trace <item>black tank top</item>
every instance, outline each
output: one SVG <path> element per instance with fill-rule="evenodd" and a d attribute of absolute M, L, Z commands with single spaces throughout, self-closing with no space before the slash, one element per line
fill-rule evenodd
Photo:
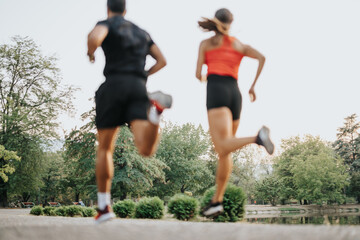
<path fill-rule="evenodd" d="M 149 49 L 154 43 L 148 33 L 129 21 L 125 20 L 122 16 L 115 16 L 109 19 L 96 23 L 107 26 L 109 30 L 108 34 L 104 40 L 102 46 L 106 60 L 104 71 L 104 75 L 107 77 L 111 75 L 124 73 L 137 75 L 141 77 L 147 78 L 147 74 L 144 69 L 145 65 L 146 57 L 149 53 Z"/>

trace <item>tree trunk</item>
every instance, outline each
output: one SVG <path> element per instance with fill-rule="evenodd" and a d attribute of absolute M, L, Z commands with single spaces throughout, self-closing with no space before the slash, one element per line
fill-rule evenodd
<path fill-rule="evenodd" d="M 185 189 L 185 185 L 182 185 L 181 189 L 181 193 L 184 193 Z"/>
<path fill-rule="evenodd" d="M 304 205 L 309 205 L 307 200 L 305 198 L 304 201 Z"/>
<path fill-rule="evenodd" d="M 4 208 L 8 207 L 8 201 L 7 190 L 4 186 L 4 188 L 0 188 L 0 207 Z"/>
<path fill-rule="evenodd" d="M 124 191 L 123 191 L 120 196 L 120 200 L 125 200 L 127 196 L 127 193 Z"/>
<path fill-rule="evenodd" d="M 80 193 L 76 192 L 75 193 L 75 202 L 79 202 Z"/>

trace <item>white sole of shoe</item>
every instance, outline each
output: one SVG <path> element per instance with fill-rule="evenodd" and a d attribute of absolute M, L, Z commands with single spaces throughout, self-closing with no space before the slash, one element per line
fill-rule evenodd
<path fill-rule="evenodd" d="M 206 216 L 210 216 L 217 215 L 223 212 L 223 206 L 221 205 L 217 205 L 219 206 L 209 208 L 207 211 L 203 212 L 203 215 Z"/>
<path fill-rule="evenodd" d="M 104 222 L 108 221 L 114 218 L 115 218 L 115 214 L 113 213 L 105 213 L 107 214 L 103 214 L 102 216 L 95 220 L 95 224 L 100 224 Z"/>

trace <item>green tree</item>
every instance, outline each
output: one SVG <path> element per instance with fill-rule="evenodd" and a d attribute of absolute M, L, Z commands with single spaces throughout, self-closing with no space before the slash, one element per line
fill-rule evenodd
<path fill-rule="evenodd" d="M 208 133 L 207 135 L 200 126 L 196 127 L 190 123 L 179 126 L 168 123 L 162 130 L 162 137 L 156 157 L 165 163 L 170 168 L 165 170 L 165 183 L 156 183 L 154 188 L 150 193 L 161 197 L 168 196 L 172 196 L 177 193 L 188 191 L 198 194 L 203 193 L 206 189 L 214 184 L 214 176 L 208 166 L 207 157 L 210 145 Z"/>
<path fill-rule="evenodd" d="M 342 190 L 347 184 L 347 175 L 342 161 L 328 145 L 322 141 L 319 137 L 315 137 L 308 135 L 303 141 L 298 137 L 293 138 L 283 141 L 284 152 L 279 157 L 275 159 L 275 174 L 282 184 L 281 197 L 287 200 L 293 198 L 298 199 L 299 201 L 303 200 L 315 202 L 319 204 L 326 202 L 331 203 L 336 202 L 341 203 L 343 200 Z"/>
<path fill-rule="evenodd" d="M 353 114 L 345 118 L 344 126 L 338 129 L 337 138 L 333 145 L 336 151 L 344 160 L 346 168 L 350 175 L 350 186 L 346 190 L 347 195 L 352 196 L 356 198 L 359 203 L 360 201 L 360 189 L 358 184 L 360 180 L 360 136 L 359 132 L 360 126 L 360 122 L 356 119 L 358 118 L 356 114 Z"/>
<path fill-rule="evenodd" d="M 96 147 L 96 137 L 95 132 L 89 131 L 85 128 L 81 128 L 80 130 L 75 129 L 70 132 L 66 137 L 64 148 L 65 149 L 64 156 L 64 165 L 65 163 L 64 172 L 64 178 L 63 183 L 64 187 L 74 194 L 73 195 L 72 201 L 78 202 L 81 194 L 86 194 L 88 193 L 94 195 L 96 192 L 95 169 Z"/>
<path fill-rule="evenodd" d="M 230 182 L 237 186 L 239 186 L 243 189 L 247 196 L 249 201 L 254 200 L 256 189 L 256 184 L 257 180 L 260 176 L 262 169 L 261 169 L 263 162 L 261 161 L 265 159 L 263 152 L 258 146 L 250 145 L 243 148 L 233 153 L 233 158 L 234 164 L 232 173 L 230 177 Z"/>
<path fill-rule="evenodd" d="M 44 206 L 50 201 L 52 202 L 59 201 L 63 188 L 64 166 L 63 151 L 59 151 L 57 152 L 46 152 L 45 157 L 46 161 L 44 161 L 44 173 L 42 177 L 43 187 L 40 189 L 41 193 L 41 198 L 37 202 L 41 201 Z"/>
<path fill-rule="evenodd" d="M 280 194 L 281 190 L 283 187 L 282 182 L 274 175 L 276 174 L 270 174 L 265 177 L 261 180 L 256 183 L 255 186 L 256 192 L 255 190 L 255 195 L 257 199 L 262 199 L 265 201 L 270 202 L 272 206 L 276 206 L 276 205 L 280 199 Z"/>
<path fill-rule="evenodd" d="M 61 112 L 67 112 L 73 109 L 71 101 L 73 96 L 74 88 L 62 85 L 59 70 L 56 66 L 56 58 L 44 56 L 40 51 L 38 46 L 30 38 L 17 36 L 12 38 L 12 44 L 4 44 L 0 45 L 0 144 L 9 150 L 17 152 L 23 161 L 15 163 L 15 173 L 11 175 L 8 182 L 3 185 L 0 197 L 1 201 L 0 205 L 5 206 L 7 205 L 8 192 L 14 195 L 21 195 L 25 198 L 28 198 L 30 193 L 38 190 L 41 185 L 42 166 L 44 147 L 47 143 L 46 139 L 57 137 L 56 130 L 58 126 L 57 118 Z"/>
<path fill-rule="evenodd" d="M 0 178 L 3 183 L 6 183 L 8 180 L 8 176 L 13 173 L 14 173 L 15 169 L 14 166 L 13 161 L 20 161 L 20 156 L 19 158 L 16 154 L 16 152 L 10 151 L 5 150 L 5 147 L 1 145 L 0 146 Z"/>
<path fill-rule="evenodd" d="M 123 127 L 119 130 L 119 135 L 116 144 L 114 154 L 114 175 L 112 189 L 112 197 L 118 197 L 122 200 L 126 198 L 128 195 L 135 196 L 143 196 L 152 188 L 155 181 L 160 182 L 164 182 L 165 178 L 164 168 L 165 170 L 167 168 L 166 164 L 161 161 L 156 157 L 143 157 L 139 155 L 134 143 L 133 136 L 129 128 Z"/>

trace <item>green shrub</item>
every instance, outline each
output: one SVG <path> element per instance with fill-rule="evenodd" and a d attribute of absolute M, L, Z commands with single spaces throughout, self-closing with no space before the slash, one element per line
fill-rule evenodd
<path fill-rule="evenodd" d="M 94 217 L 96 213 L 96 210 L 94 208 L 90 207 L 81 207 L 82 212 L 82 216 L 85 217 Z"/>
<path fill-rule="evenodd" d="M 43 214 L 43 208 L 40 206 L 36 206 L 32 208 L 30 212 L 30 214 L 35 215 L 37 215 L 38 216 Z"/>
<path fill-rule="evenodd" d="M 77 215 L 82 215 L 82 210 L 80 206 L 72 205 L 73 206 L 69 206 L 65 207 L 65 216 L 72 217 L 76 216 Z"/>
<path fill-rule="evenodd" d="M 214 217 L 214 221 L 219 222 L 235 222 L 242 218 L 244 214 L 245 210 L 244 206 L 245 204 L 246 198 L 245 194 L 241 188 L 236 186 L 232 184 L 228 184 L 224 195 L 223 202 L 224 212 L 218 216 Z M 206 191 L 203 198 L 201 202 L 201 208 L 205 207 L 210 203 L 213 196 L 215 192 L 215 186 Z"/>
<path fill-rule="evenodd" d="M 195 217 L 197 213 L 198 203 L 196 199 L 184 194 L 177 194 L 171 198 L 168 205 L 168 209 L 169 213 L 174 214 L 177 219 L 182 220 L 188 220 Z"/>
<path fill-rule="evenodd" d="M 126 199 L 128 200 L 120 201 L 119 201 L 113 205 L 113 210 L 116 215 L 121 218 L 124 218 L 131 217 L 134 215 L 136 204 L 132 200 Z"/>
<path fill-rule="evenodd" d="M 55 207 L 45 207 L 43 210 L 44 215 L 49 216 L 56 216 L 55 209 Z"/>
<path fill-rule="evenodd" d="M 152 198 L 142 198 L 137 204 L 135 210 L 135 217 L 138 218 L 145 218 L 158 219 L 162 218 L 162 217 L 164 213 L 164 204 L 162 200 L 161 201 L 158 197 L 154 197 Z"/>
<path fill-rule="evenodd" d="M 66 216 L 66 214 L 65 207 L 57 207 L 55 210 L 55 214 L 58 216 Z"/>

